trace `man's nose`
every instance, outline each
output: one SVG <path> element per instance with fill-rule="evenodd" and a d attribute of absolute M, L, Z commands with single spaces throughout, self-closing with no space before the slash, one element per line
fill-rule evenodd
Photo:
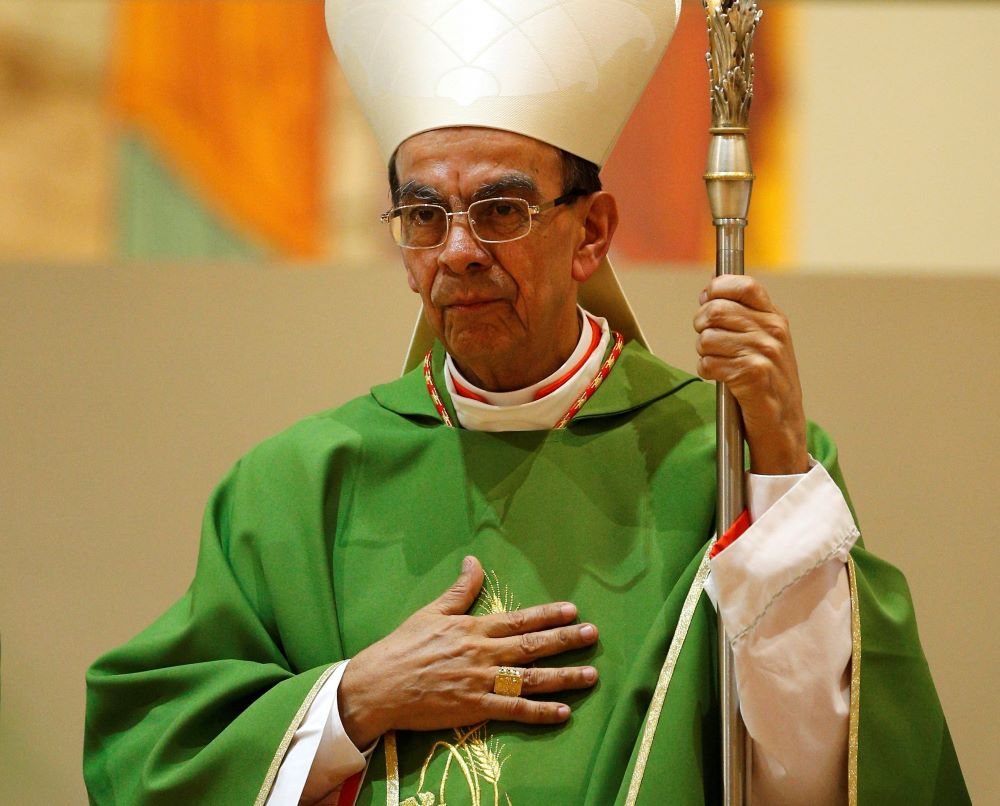
<path fill-rule="evenodd" d="M 451 219 L 448 235 L 439 255 L 438 261 L 453 273 L 461 273 L 488 267 L 492 262 L 492 256 L 478 239 L 473 235 L 470 222 L 467 215 L 458 215 Z"/>

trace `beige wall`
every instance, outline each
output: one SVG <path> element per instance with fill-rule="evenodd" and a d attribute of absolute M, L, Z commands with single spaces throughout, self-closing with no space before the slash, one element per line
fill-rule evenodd
<path fill-rule="evenodd" d="M 101 652 L 135 634 L 184 591 L 193 569 L 201 507 L 218 478 L 243 450 L 307 413 L 345 400 L 397 372 L 415 306 L 395 267 L 305 271 L 262 270 L 243 267 L 0 268 L 0 626 L 3 642 L 0 782 L 4 802 L 46 805 L 84 802 L 79 770 L 85 667 Z M 1000 439 L 996 415 L 1000 279 L 803 276 L 768 280 L 774 295 L 793 317 L 810 414 L 836 435 L 869 546 L 904 568 L 911 582 L 925 644 L 974 797 L 984 803 L 1000 789 L 995 756 L 998 700 L 994 695 L 997 642 L 988 637 L 989 614 L 997 612 L 1000 562 L 988 524 L 1000 522 L 993 452 Z M 689 318 L 702 275 L 635 271 L 624 278 L 658 353 L 683 367 L 693 366 Z"/>
<path fill-rule="evenodd" d="M 789 148 L 793 156 L 790 194 L 794 210 L 795 262 L 804 269 L 922 270 L 996 273 L 1000 266 L 1000 192 L 1000 138 L 994 136 L 1000 107 L 1000 82 L 995 81 L 995 44 L 1000 38 L 1000 3 L 962 0 L 909 3 L 835 2 L 826 0 L 795 0 L 789 33 L 790 49 Z"/>

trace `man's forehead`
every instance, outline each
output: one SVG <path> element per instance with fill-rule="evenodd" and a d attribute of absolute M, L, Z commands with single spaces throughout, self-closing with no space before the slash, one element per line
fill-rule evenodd
<path fill-rule="evenodd" d="M 546 143 L 517 133 L 494 129 L 471 127 L 457 127 L 432 130 L 415 135 L 400 145 L 395 158 L 397 175 L 401 183 L 414 181 L 433 186 L 459 182 L 470 187 L 495 181 L 502 177 L 519 176 L 532 180 L 538 186 L 561 180 L 561 159 L 559 150 Z"/>

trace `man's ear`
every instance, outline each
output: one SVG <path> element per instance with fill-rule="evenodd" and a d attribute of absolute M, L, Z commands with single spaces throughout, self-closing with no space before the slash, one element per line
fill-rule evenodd
<path fill-rule="evenodd" d="M 578 282 L 584 282 L 592 276 L 608 253 L 618 222 L 617 204 L 613 195 L 605 191 L 601 191 L 586 197 L 583 201 L 588 206 L 583 224 L 583 237 L 577 247 L 572 264 L 572 277 Z"/>

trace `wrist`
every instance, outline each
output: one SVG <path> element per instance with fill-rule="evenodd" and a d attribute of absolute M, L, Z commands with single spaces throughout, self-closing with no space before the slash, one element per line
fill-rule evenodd
<path fill-rule="evenodd" d="M 769 457 L 756 462 L 751 457 L 750 472 L 756 475 L 769 476 L 783 476 L 802 475 L 808 473 L 809 469 L 808 455 L 802 452 L 801 456 L 775 457 Z"/>
<path fill-rule="evenodd" d="M 358 664 L 354 658 L 347 666 L 340 683 L 337 704 L 342 725 L 347 736 L 360 751 L 369 747 L 390 728 L 383 724 L 380 712 L 375 703 L 370 702 L 371 687 L 364 682 L 363 664 Z"/>
<path fill-rule="evenodd" d="M 755 437 L 748 433 L 747 438 L 750 456 L 750 472 L 759 475 L 795 475 L 804 474 L 809 471 L 809 457 L 803 429 L 790 429 L 782 434 L 767 434 L 763 438 Z"/>

